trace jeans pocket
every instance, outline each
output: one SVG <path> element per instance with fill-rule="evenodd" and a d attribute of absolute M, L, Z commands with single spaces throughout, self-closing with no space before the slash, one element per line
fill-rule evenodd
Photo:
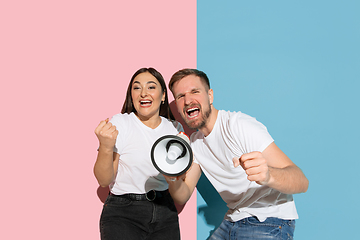
<path fill-rule="evenodd" d="M 121 197 L 117 197 L 109 195 L 106 200 L 103 206 L 102 212 L 100 218 L 100 228 L 103 228 L 103 224 L 117 218 L 117 217 L 122 215 L 124 211 L 126 211 L 133 202 L 130 199 Z"/>
<path fill-rule="evenodd" d="M 287 220 L 287 225 L 288 225 L 293 229 L 295 229 L 295 220 Z"/>
<path fill-rule="evenodd" d="M 281 228 L 282 222 L 280 219 L 272 218 L 267 218 L 264 222 L 260 222 L 256 217 L 250 217 L 246 219 L 248 223 L 248 224 L 256 226 L 266 226 L 270 227 Z"/>
<path fill-rule="evenodd" d="M 128 198 L 124 197 L 117 197 L 109 195 L 106 200 L 104 204 L 104 207 L 109 207 L 107 206 L 114 207 L 119 207 L 128 206 L 132 204 L 132 200 Z"/>
<path fill-rule="evenodd" d="M 247 225 L 251 228 L 248 229 L 254 236 L 258 236 L 259 238 L 270 239 L 282 239 L 284 224 L 282 220 L 281 219 L 273 218 L 267 218 L 265 221 L 261 222 L 255 217 L 250 217 L 246 219 L 246 221 Z"/>

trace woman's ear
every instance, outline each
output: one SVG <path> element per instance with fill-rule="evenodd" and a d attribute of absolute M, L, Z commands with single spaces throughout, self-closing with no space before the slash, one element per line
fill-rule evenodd
<path fill-rule="evenodd" d="M 166 98 L 166 94 L 164 90 L 161 102 L 164 102 Z"/>

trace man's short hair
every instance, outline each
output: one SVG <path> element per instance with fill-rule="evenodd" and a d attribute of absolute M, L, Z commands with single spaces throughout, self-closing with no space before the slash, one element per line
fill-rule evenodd
<path fill-rule="evenodd" d="M 209 80 L 207 76 L 204 72 L 201 71 L 196 69 L 191 69 L 187 68 L 178 71 L 175 73 L 173 75 L 170 80 L 169 84 L 169 88 L 173 93 L 173 85 L 180 80 L 185 77 L 190 75 L 194 75 L 199 77 L 207 89 L 208 91 L 210 88 L 210 84 Z"/>

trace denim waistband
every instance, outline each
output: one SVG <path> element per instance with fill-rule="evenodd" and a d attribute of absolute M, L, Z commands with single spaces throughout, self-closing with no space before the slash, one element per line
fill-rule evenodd
<path fill-rule="evenodd" d="M 145 201 L 145 200 L 149 201 L 153 201 L 156 199 L 164 197 L 168 194 L 168 190 L 163 191 L 159 191 L 151 190 L 150 191 L 144 194 L 137 194 L 131 193 L 119 195 L 116 195 L 110 192 L 109 195 L 111 195 L 117 197 L 127 198 L 132 200 L 135 201 Z"/>

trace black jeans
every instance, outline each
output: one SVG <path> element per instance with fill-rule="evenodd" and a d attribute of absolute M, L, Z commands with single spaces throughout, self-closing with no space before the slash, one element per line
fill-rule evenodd
<path fill-rule="evenodd" d="M 109 195 L 104 204 L 100 220 L 100 232 L 102 240 L 117 240 L 121 239 L 128 240 L 180 240 L 180 234 L 177 210 L 169 193 L 168 193 L 163 196 L 152 201 L 146 200 L 133 200 L 127 197 Z"/>

